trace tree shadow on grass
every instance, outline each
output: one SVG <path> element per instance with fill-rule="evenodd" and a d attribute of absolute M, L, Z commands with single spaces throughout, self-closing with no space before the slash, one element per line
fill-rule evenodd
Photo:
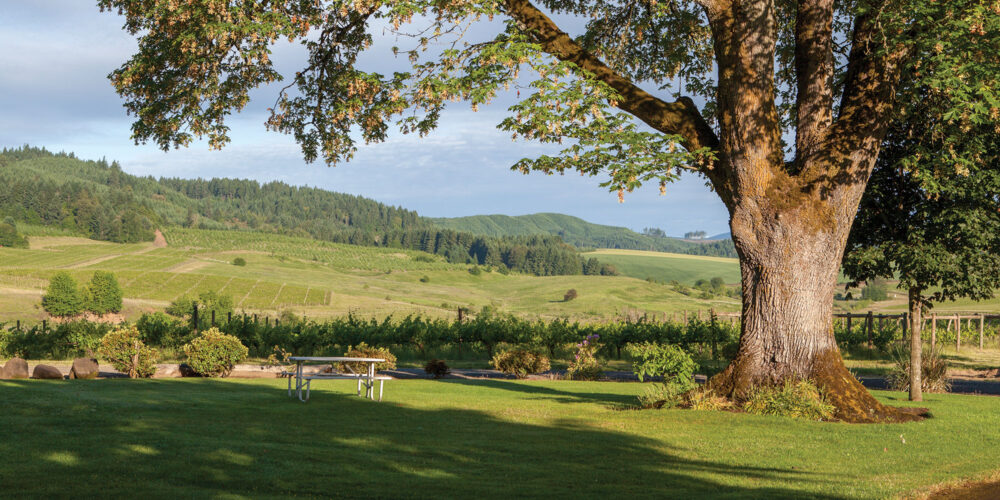
<path fill-rule="evenodd" d="M 494 379 L 484 380 L 473 380 L 450 379 L 439 381 L 443 383 L 484 387 L 512 391 L 534 396 L 538 396 L 561 402 L 572 403 L 587 402 L 600 403 L 614 407 L 620 407 L 628 405 L 634 405 L 637 401 L 634 395 L 608 393 L 588 393 L 565 391 L 554 388 L 549 385 L 541 385 Z M 617 382 L 601 382 L 610 384 Z"/>
<path fill-rule="evenodd" d="M 683 451 L 659 441 L 562 418 L 549 425 L 514 422 L 495 414 L 453 407 L 426 409 L 393 402 L 373 403 L 349 393 L 348 382 L 315 391 L 309 404 L 290 399 L 278 383 L 201 380 L 108 380 L 55 382 L 28 381 L 0 382 L 0 425 L 6 437 L 0 441 L 0 483 L 5 491 L 19 496 L 202 497 L 215 496 L 265 498 L 294 496 L 365 498 L 577 498 L 642 497 L 671 498 L 841 498 L 835 495 L 809 495 L 808 491 L 831 491 L 847 479 L 786 469 L 746 466 L 683 457 Z M 734 488 L 723 481 L 734 476 L 749 487 Z M 513 390 L 490 381 L 489 388 Z"/>

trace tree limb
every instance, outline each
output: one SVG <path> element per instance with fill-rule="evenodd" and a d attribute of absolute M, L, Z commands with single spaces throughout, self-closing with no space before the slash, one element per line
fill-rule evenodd
<path fill-rule="evenodd" d="M 797 85 L 796 114 L 796 164 L 800 169 L 821 146 L 823 137 L 832 121 L 832 101 L 833 51 L 832 28 L 834 4 L 833 0 L 800 0 L 797 4 L 795 31 L 795 66 Z"/>
<path fill-rule="evenodd" d="M 703 118 L 693 101 L 687 97 L 681 97 L 675 102 L 666 102 L 648 93 L 615 72 L 599 59 L 584 49 L 563 31 L 547 16 L 527 0 L 505 0 L 506 13 L 533 33 L 545 52 L 563 61 L 570 62 L 591 73 L 618 92 L 624 98 L 618 104 L 619 108 L 635 116 L 653 128 L 663 133 L 680 135 L 683 139 L 682 145 L 690 150 L 706 147 L 714 149 L 718 146 L 718 139 L 711 127 Z"/>

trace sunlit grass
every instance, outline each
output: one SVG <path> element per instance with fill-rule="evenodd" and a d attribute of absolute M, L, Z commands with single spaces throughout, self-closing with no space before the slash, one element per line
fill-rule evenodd
<path fill-rule="evenodd" d="M 106 497 L 229 497 L 270 498 L 289 496 L 413 498 L 706 498 L 884 498 L 949 480 L 989 474 L 1000 460 L 1000 428 L 995 423 L 999 398 L 932 394 L 921 404 L 931 409 L 935 417 L 919 423 L 884 425 L 846 425 L 727 413 L 680 410 L 623 410 L 645 387 L 640 383 L 475 381 L 389 381 L 382 404 L 355 397 L 351 382 L 318 382 L 308 404 L 287 398 L 282 380 L 180 380 L 140 381 L 0 381 L 0 424 L 5 437 L 0 443 L 0 485 L 20 496 L 67 496 L 84 491 L 99 491 Z M 880 401 L 906 406 L 900 393 L 875 392 Z"/>

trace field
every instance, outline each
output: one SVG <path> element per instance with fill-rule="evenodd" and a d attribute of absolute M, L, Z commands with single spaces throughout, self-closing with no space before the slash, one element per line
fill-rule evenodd
<path fill-rule="evenodd" d="M 738 284 L 740 280 L 740 271 L 738 259 L 631 250 L 605 249 L 586 253 L 585 257 L 596 257 L 603 263 L 613 264 L 622 275 L 643 279 L 649 278 L 666 283 L 674 280 L 690 285 L 700 279 L 709 280 L 714 277 L 721 277 L 728 284 Z"/>
<path fill-rule="evenodd" d="M 273 316 L 287 310 L 316 319 L 353 313 L 369 316 L 420 314 L 451 317 L 459 306 L 478 310 L 485 305 L 520 315 L 548 318 L 563 317 L 584 320 L 611 319 L 629 311 L 671 313 L 686 310 L 738 311 L 739 302 L 725 297 L 707 300 L 682 295 L 663 285 L 629 277 L 575 276 L 540 277 L 484 271 L 478 275 L 470 274 L 468 265 L 449 264 L 437 256 L 415 251 L 343 245 L 309 239 L 247 232 L 174 229 L 165 232 L 169 247 L 157 249 L 150 244 L 115 244 L 65 236 L 30 236 L 31 249 L 0 249 L 0 321 L 38 322 L 46 316 L 39 306 L 41 294 L 55 271 L 68 271 L 80 284 L 88 281 L 95 270 L 113 271 L 124 289 L 126 316 L 131 318 L 145 311 L 161 310 L 178 297 L 212 291 L 232 296 L 239 309 Z M 577 289 L 578 299 L 566 303 L 562 297 L 568 289 Z M 244 268 L 230 263 L 238 256 L 248 262 Z"/>
<path fill-rule="evenodd" d="M 989 475 L 1000 458 L 1000 431 L 995 424 L 997 398 L 932 394 L 924 404 L 937 417 L 918 423 L 887 425 L 853 425 L 692 410 L 623 410 L 645 386 L 635 383 L 539 381 L 391 381 L 386 385 L 386 400 L 379 404 L 354 396 L 350 381 L 319 383 L 308 404 L 287 398 L 282 380 L 174 380 L 36 381 L 0 381 L 0 426 L 8 432 L 0 447 L 0 485 L 27 497 L 66 497 L 85 487 L 109 497 L 182 497 L 277 498 L 290 496 L 412 498 L 797 498 L 875 499 L 923 490 L 936 483 Z M 876 391 L 879 400 L 906 406 L 902 394 Z"/>

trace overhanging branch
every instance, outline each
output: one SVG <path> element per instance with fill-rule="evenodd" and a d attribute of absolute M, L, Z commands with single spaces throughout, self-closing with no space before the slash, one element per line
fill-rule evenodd
<path fill-rule="evenodd" d="M 620 94 L 622 98 L 617 107 L 635 116 L 653 128 L 663 133 L 680 135 L 683 139 L 682 145 L 691 151 L 705 147 L 716 149 L 718 145 L 718 138 L 690 98 L 682 97 L 675 102 L 666 102 L 648 93 L 611 69 L 599 59 L 584 49 L 550 19 L 527 0 L 504 0 L 507 14 L 526 27 L 534 36 L 545 52 L 563 61 L 570 62 L 593 74 Z"/>

